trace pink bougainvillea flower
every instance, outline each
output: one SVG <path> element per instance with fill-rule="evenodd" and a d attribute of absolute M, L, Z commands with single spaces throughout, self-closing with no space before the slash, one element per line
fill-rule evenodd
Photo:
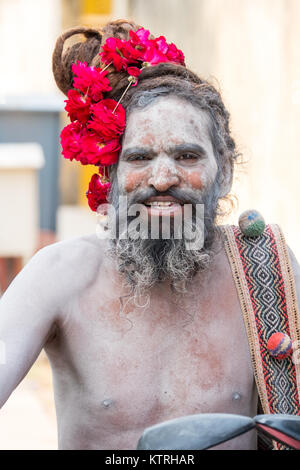
<path fill-rule="evenodd" d="M 103 137 L 93 133 L 89 133 L 81 139 L 82 152 L 89 164 L 106 166 L 107 165 L 111 165 L 117 162 L 118 158 L 119 151 L 121 147 L 120 144 L 119 139 L 114 139 L 107 142 L 103 142 Z"/>
<path fill-rule="evenodd" d="M 89 97 L 84 96 L 76 90 L 70 89 L 67 95 L 69 100 L 65 100 L 66 105 L 65 108 L 71 121 L 77 120 L 84 124 L 87 122 L 90 116 L 90 107 L 91 101 Z"/>
<path fill-rule="evenodd" d="M 136 48 L 141 49 L 143 61 L 151 65 L 155 65 L 159 63 L 166 62 L 172 62 L 179 63 L 184 65 L 184 56 L 182 52 L 172 43 L 168 44 L 164 35 L 154 39 L 149 39 L 150 33 L 149 31 L 144 29 L 145 28 L 140 28 L 137 32 L 131 31 L 129 33 L 131 40 L 132 45 Z"/>
<path fill-rule="evenodd" d="M 157 49 L 164 55 L 166 55 L 168 52 L 169 47 L 164 36 L 161 36 L 153 40 L 155 44 Z"/>
<path fill-rule="evenodd" d="M 107 202 L 107 195 L 110 189 L 111 184 L 108 182 L 102 182 L 99 174 L 94 174 L 90 181 L 88 190 L 86 194 L 88 201 L 89 206 L 93 211 L 97 211 L 97 208 L 102 204 Z"/>
<path fill-rule="evenodd" d="M 130 42 L 134 48 L 134 49 L 139 51 L 139 55 L 138 60 L 145 62 L 144 54 L 145 54 L 147 50 L 148 40 L 150 33 L 150 31 L 143 29 L 145 28 L 141 28 L 135 32 L 132 29 L 129 33 L 130 38 Z"/>
<path fill-rule="evenodd" d="M 143 28 L 139 28 L 135 33 L 132 29 L 129 33 L 129 35 L 131 39 L 131 41 L 134 46 L 147 45 L 148 40 L 150 35 L 150 31 Z"/>
<path fill-rule="evenodd" d="M 84 95 L 87 94 L 93 101 L 97 101 L 101 100 L 103 96 L 103 92 L 111 91 L 112 89 L 106 76 L 108 72 L 96 67 L 88 67 L 86 62 L 78 62 L 72 65 L 72 70 L 75 76 L 73 82 L 73 87 L 81 91 Z"/>
<path fill-rule="evenodd" d="M 148 40 L 150 35 L 150 31 L 145 29 L 146 28 L 139 28 L 136 33 L 136 34 L 139 38 L 142 43 L 146 44 Z"/>
<path fill-rule="evenodd" d="M 160 43 L 157 43 L 156 40 L 149 40 L 147 46 L 147 48 L 144 54 L 144 62 L 145 62 L 151 65 L 156 65 L 156 64 L 169 61 L 166 55 L 163 51 L 160 50 Z"/>
<path fill-rule="evenodd" d="M 171 43 L 170 45 L 169 43 L 168 49 L 167 56 L 169 60 L 173 62 L 178 63 L 181 65 L 185 66 L 185 58 L 183 52 L 179 49 L 177 48 L 175 44 Z"/>
<path fill-rule="evenodd" d="M 111 99 L 105 99 L 91 106 L 92 119 L 88 123 L 88 128 L 94 130 L 98 134 L 102 136 L 104 141 L 115 139 L 123 133 L 125 129 L 125 110 L 122 105 Z"/>

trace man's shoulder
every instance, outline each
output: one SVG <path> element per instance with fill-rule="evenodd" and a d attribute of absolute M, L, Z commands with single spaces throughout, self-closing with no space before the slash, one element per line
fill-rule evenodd
<path fill-rule="evenodd" d="M 57 290 L 70 293 L 71 290 L 83 288 L 95 279 L 105 255 L 106 245 L 105 241 L 97 238 L 96 234 L 91 235 L 76 237 L 66 240 L 57 242 L 40 249 L 33 257 L 28 264 L 35 271 L 37 275 L 41 274 L 48 286 L 58 293 Z"/>
<path fill-rule="evenodd" d="M 41 257 L 48 258 L 57 263 L 62 262 L 62 263 L 79 261 L 83 256 L 88 258 L 92 256 L 91 260 L 97 257 L 99 258 L 103 255 L 105 248 L 105 241 L 98 238 L 96 234 L 75 237 L 53 243 L 39 250 L 36 254 Z"/>

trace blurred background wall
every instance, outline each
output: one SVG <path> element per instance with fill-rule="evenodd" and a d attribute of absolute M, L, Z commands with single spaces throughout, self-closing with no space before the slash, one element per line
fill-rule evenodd
<path fill-rule="evenodd" d="M 300 193 L 299 189 L 300 157 L 298 142 L 300 126 L 300 0 L 184 0 L 154 0 L 150 2 L 139 0 L 128 0 L 128 15 L 141 24 L 149 27 L 155 35 L 163 34 L 185 52 L 187 65 L 203 77 L 211 80 L 219 87 L 232 117 L 232 128 L 235 139 L 248 166 L 238 169 L 233 190 L 239 200 L 239 208 L 231 218 L 236 224 L 238 213 L 249 208 L 255 208 L 263 214 L 267 222 L 281 225 L 292 248 L 300 256 L 298 237 L 300 226 Z"/>
<path fill-rule="evenodd" d="M 129 17 L 149 29 L 156 35 L 165 35 L 168 41 L 175 42 L 185 53 L 187 65 L 205 78 L 211 80 L 221 91 L 232 118 L 232 130 L 247 166 L 238 168 L 233 191 L 239 199 L 239 207 L 229 220 L 236 223 L 239 212 L 248 208 L 255 208 L 262 212 L 268 222 L 276 222 L 282 226 L 290 243 L 300 258 L 300 250 L 297 246 L 297 235 L 300 219 L 297 208 L 299 202 L 298 179 L 300 164 L 297 138 L 299 131 L 300 105 L 299 29 L 300 23 L 300 0 L 184 0 L 46 0 L 0 0 L 0 53 L 2 61 L 0 80 L 0 104 L 4 95 L 21 95 L 60 96 L 61 102 L 64 98 L 56 88 L 51 71 L 51 56 L 56 39 L 61 31 L 79 24 L 101 26 L 111 18 Z M 94 222 L 93 215 L 85 212 L 87 208 L 85 193 L 93 168 L 82 167 L 59 157 L 59 208 L 62 212 L 61 219 L 68 219 L 71 211 L 74 215 L 74 235 L 85 227 L 90 230 Z M 59 228 L 63 225 L 60 237 L 64 237 L 64 231 L 73 233 L 59 221 Z M 61 118 L 61 127 L 67 122 L 63 112 Z M 85 224 L 77 224 L 83 216 Z"/>
<path fill-rule="evenodd" d="M 51 62 L 48 58 L 52 55 L 53 43 L 60 32 L 62 18 L 61 13 L 60 0 L 0 0 L 0 48 L 1 64 L 0 91 L 1 95 L 16 95 L 23 96 L 24 94 L 39 93 L 47 95 L 52 92 L 56 93 L 56 85 L 51 76 Z"/>
<path fill-rule="evenodd" d="M 231 116 L 232 131 L 246 165 L 237 169 L 233 192 L 238 197 L 239 205 L 229 218 L 229 222 L 237 223 L 239 212 L 249 208 L 256 208 L 263 214 L 267 222 L 280 224 L 292 249 L 300 260 L 300 247 L 298 243 L 300 194 L 299 187 L 300 162 L 298 144 L 300 113 L 300 68 L 299 64 L 300 36 L 300 0 L 55 0 L 0 0 L 0 110 L 14 96 L 14 103 L 24 106 L 24 101 L 45 110 L 54 106 L 60 129 L 68 122 L 62 108 L 65 97 L 57 90 L 51 71 L 51 56 L 57 36 L 67 28 L 78 25 L 91 25 L 100 27 L 111 18 L 131 18 L 156 35 L 165 35 L 169 43 L 173 42 L 185 52 L 187 66 L 211 81 L 220 89 Z M 48 363 L 42 355 L 28 375 L 21 388 L 16 389 L 15 396 L 1 412 L 0 433 L 1 448 L 56 448 L 55 418 Z M 57 201 L 55 226 L 48 225 L 50 236 L 39 239 L 38 246 L 95 230 L 95 215 L 88 209 L 85 196 L 89 180 L 95 169 L 62 159 L 58 147 L 52 151 L 52 158 L 58 161 L 58 187 L 52 182 L 53 198 Z M 44 213 L 46 203 L 40 194 L 40 215 Z M 45 165 L 47 181 L 52 181 L 50 167 Z M 24 395 L 35 403 L 24 408 Z M 14 416 L 18 427 L 18 434 L 16 438 L 16 427 L 12 425 L 9 433 L 8 423 L 14 423 Z M 40 220 L 38 231 L 42 232 L 45 228 Z M 28 429 L 28 423 L 32 424 L 32 435 Z M 20 420 L 20 409 L 24 411 Z M 39 428 L 39 438 L 35 432 Z"/>

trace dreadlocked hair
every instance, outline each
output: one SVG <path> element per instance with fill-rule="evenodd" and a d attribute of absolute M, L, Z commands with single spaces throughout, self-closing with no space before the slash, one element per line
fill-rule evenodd
<path fill-rule="evenodd" d="M 86 27 L 77 27 L 70 29 L 65 32 L 57 39 L 52 58 L 52 68 L 55 80 L 60 90 L 66 95 L 69 90 L 73 88 L 73 79 L 72 64 L 78 61 L 82 62 L 86 62 L 88 66 L 102 67 L 101 60 L 99 54 L 101 47 L 109 37 L 114 37 L 127 40 L 129 39 L 129 30 L 137 31 L 140 27 L 134 23 L 126 20 L 117 20 L 109 23 L 100 30 Z M 85 40 L 76 43 L 64 50 L 65 41 L 75 35 L 83 35 Z M 127 74 L 123 71 L 122 75 L 126 78 Z M 114 70 L 111 66 L 109 70 Z M 111 77 L 109 77 L 111 82 Z"/>
<path fill-rule="evenodd" d="M 230 116 L 217 89 L 211 84 L 183 66 L 171 63 L 162 63 L 157 65 L 144 68 L 139 76 L 138 83 L 136 87 L 130 87 L 122 99 L 122 105 L 126 110 L 127 116 L 133 109 L 146 107 L 159 97 L 173 95 L 185 100 L 207 112 L 210 119 L 211 126 L 210 130 L 212 142 L 218 166 L 217 178 L 221 187 L 223 178 L 226 173 L 224 169 L 229 167 L 232 175 L 234 165 L 239 155 L 236 150 L 236 146 L 230 131 Z M 73 86 L 73 79 L 72 64 L 78 61 L 86 62 L 88 66 L 94 66 L 104 68 L 99 53 L 107 38 L 114 37 L 128 41 L 130 29 L 136 31 L 141 27 L 133 22 L 125 20 L 117 20 L 109 23 L 100 30 L 82 27 L 74 28 L 65 32 L 58 38 L 53 55 L 53 73 L 58 86 L 65 95 Z M 112 90 L 104 94 L 104 98 L 111 98 L 118 101 L 128 85 L 128 73 L 124 71 L 117 72 L 113 66 L 108 66 L 108 77 Z M 70 36 L 82 34 L 86 40 L 76 43 L 64 51 L 64 43 Z M 113 165 L 110 174 L 114 173 L 115 169 Z"/>

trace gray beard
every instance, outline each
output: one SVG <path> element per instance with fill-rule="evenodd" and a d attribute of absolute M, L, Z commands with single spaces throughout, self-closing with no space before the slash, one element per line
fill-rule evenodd
<path fill-rule="evenodd" d="M 187 201 L 194 206 L 198 204 L 204 204 L 204 230 L 196 225 L 193 217 L 190 222 L 190 227 L 195 235 L 203 240 L 204 234 L 204 241 L 202 249 L 188 249 L 184 235 L 181 239 L 172 238 L 164 239 L 139 238 L 135 239 L 128 238 L 120 239 L 119 234 L 114 238 L 110 239 L 110 253 L 117 263 L 117 268 L 124 276 L 131 291 L 129 295 L 135 299 L 135 303 L 139 303 L 138 299 L 147 294 L 151 288 L 160 282 L 169 281 L 173 292 L 182 294 L 186 292 L 188 283 L 198 272 L 203 271 L 209 267 L 214 257 L 213 246 L 218 232 L 215 224 L 218 202 L 218 192 L 216 183 L 214 183 L 208 194 L 204 194 L 200 200 L 181 190 L 171 188 L 165 193 L 176 198 Z M 128 207 L 132 204 L 140 202 L 150 197 L 158 194 L 154 189 L 147 189 L 128 198 Z M 112 184 L 109 201 L 113 206 L 117 215 L 119 208 L 119 188 L 115 177 Z M 128 225 L 130 221 L 128 217 Z"/>

